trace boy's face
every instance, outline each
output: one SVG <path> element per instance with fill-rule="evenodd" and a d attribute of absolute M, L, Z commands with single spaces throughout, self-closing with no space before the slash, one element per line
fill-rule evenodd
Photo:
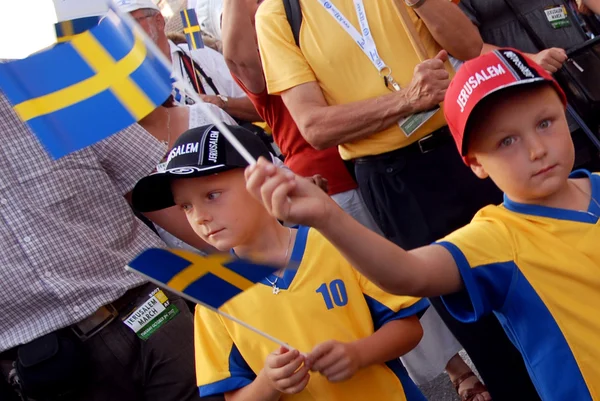
<path fill-rule="evenodd" d="M 171 187 L 175 202 L 185 213 L 189 223 L 195 232 L 206 242 L 221 251 L 227 251 L 234 247 L 248 244 L 255 238 L 263 223 L 272 217 L 268 216 L 265 209 L 246 191 L 243 169 L 235 169 L 214 175 L 203 177 L 179 179 L 172 182 Z"/>
<path fill-rule="evenodd" d="M 502 94 L 482 108 L 473 118 L 477 118 L 471 132 L 467 158 L 473 171 L 480 178 L 490 177 L 512 200 L 525 203 L 538 201 L 553 194 L 566 183 L 574 162 L 574 149 L 563 106 L 555 90 L 549 84 L 512 91 Z"/>

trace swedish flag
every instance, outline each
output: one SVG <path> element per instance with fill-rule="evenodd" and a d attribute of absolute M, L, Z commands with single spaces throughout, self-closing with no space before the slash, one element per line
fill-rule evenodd
<path fill-rule="evenodd" d="M 197 302 L 217 309 L 229 300 L 275 272 L 275 268 L 250 263 L 225 254 L 215 254 L 204 257 L 188 251 L 172 249 L 164 249 L 152 248 L 145 251 L 128 264 L 127 269 L 136 271 L 152 281 L 160 285 L 165 285 L 173 290 L 187 295 Z"/>
<path fill-rule="evenodd" d="M 204 47 L 204 45 L 201 34 L 201 29 L 199 25 L 198 20 L 195 9 L 185 9 L 180 12 L 184 28 L 184 33 L 186 37 L 188 44 L 190 50 L 198 49 Z"/>
<path fill-rule="evenodd" d="M 57 22 L 55 25 L 55 29 L 58 44 L 72 39 L 74 36 L 84 32 L 94 27 L 99 23 L 100 17 L 96 16 L 89 17 L 85 17 L 66 21 Z"/>
<path fill-rule="evenodd" d="M 170 72 L 147 47 L 140 33 L 133 31 L 111 10 L 99 25 L 76 36 L 70 41 L 27 58 L 0 65 L 0 87 L 13 104 L 15 110 L 22 120 L 26 121 L 52 156 L 57 158 L 101 140 L 143 118 L 167 99 L 171 91 Z"/>

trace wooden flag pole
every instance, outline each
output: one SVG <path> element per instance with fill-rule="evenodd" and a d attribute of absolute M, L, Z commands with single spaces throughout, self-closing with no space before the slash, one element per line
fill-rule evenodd
<path fill-rule="evenodd" d="M 404 0 L 394 0 L 394 3 L 398 12 L 402 24 L 405 31 L 406 32 L 413 47 L 416 52 L 419 59 L 422 62 L 430 58 L 424 45 L 422 42 L 420 37 L 408 12 L 407 7 Z"/>
<path fill-rule="evenodd" d="M 186 35 L 186 41 L 189 36 L 191 42 L 195 44 L 195 40 L 194 40 L 192 31 L 186 32 L 191 29 L 191 25 L 187 9 L 183 9 L 180 13 L 182 13 L 181 17 L 183 24 L 188 26 L 183 30 Z M 200 85 L 198 77 L 198 72 L 195 67 L 195 63 L 191 55 L 191 51 L 196 49 L 198 47 L 188 42 L 188 47 L 190 51 L 190 60 L 192 64 L 192 69 L 196 86 L 200 91 Z M 185 21 L 182 20 L 185 16 Z"/>
<path fill-rule="evenodd" d="M 207 308 L 224 317 L 239 324 L 255 333 L 260 335 L 285 348 L 291 351 L 296 349 L 282 341 L 242 321 L 237 318 L 210 306 L 180 291 L 170 288 L 163 283 L 127 265 L 125 269 L 141 276 L 160 287 L 167 288 L 171 292 L 189 301 Z"/>
<path fill-rule="evenodd" d="M 197 88 L 200 89 L 200 85 L 198 77 L 198 72 L 195 67 L 195 64 L 193 59 L 190 54 L 190 60 L 192 64 L 192 68 L 195 81 Z M 191 52 L 190 53 L 191 55 Z"/>

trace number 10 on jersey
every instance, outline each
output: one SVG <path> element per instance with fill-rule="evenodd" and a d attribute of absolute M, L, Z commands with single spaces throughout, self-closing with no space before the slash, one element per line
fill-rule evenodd
<path fill-rule="evenodd" d="M 327 308 L 328 309 L 332 309 L 336 306 L 340 307 L 345 306 L 348 302 L 348 298 L 346 288 L 344 283 L 341 279 L 337 279 L 330 282 L 328 286 L 326 282 L 320 285 L 316 291 L 322 295 Z"/>

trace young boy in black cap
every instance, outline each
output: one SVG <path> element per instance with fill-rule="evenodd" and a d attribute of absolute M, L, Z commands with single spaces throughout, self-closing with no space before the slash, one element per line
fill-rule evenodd
<path fill-rule="evenodd" d="M 355 271 L 319 233 L 306 227 L 294 229 L 283 226 L 257 201 L 246 191 L 244 173 L 247 163 L 213 125 L 187 131 L 178 138 L 164 168 L 138 182 L 133 192 L 133 205 L 141 211 L 146 212 L 177 205 L 184 211 L 193 229 L 205 241 L 220 251 L 230 251 L 239 256 L 282 268 L 280 274 L 272 275 L 227 303 L 220 309 L 280 339 L 306 354 L 281 348 L 274 351 L 273 343 L 201 306 L 196 308 L 195 333 L 197 376 L 201 397 L 223 393 L 228 400 L 355 400 L 426 401 L 397 358 L 414 348 L 421 339 L 422 329 L 416 314 L 428 306 L 427 300 L 386 294 Z M 267 148 L 256 136 L 243 128 L 230 126 L 232 133 L 254 157 L 271 158 Z M 309 374 L 311 370 L 321 374 Z"/>
<path fill-rule="evenodd" d="M 540 397 L 545 401 L 600 400 L 600 315 L 596 312 L 600 301 L 600 176 L 583 170 L 571 172 L 574 161 L 574 150 L 565 114 L 565 95 L 551 75 L 514 49 L 500 49 L 465 63 L 451 83 L 445 98 L 446 118 L 463 160 L 479 178 L 490 177 L 505 193 L 504 205 L 484 207 L 474 218 L 472 222 L 433 245 L 407 252 L 356 224 L 302 179 L 284 174 L 263 160 L 247 170 L 247 188 L 278 218 L 315 227 L 340 250 L 352 265 L 380 286 L 393 293 L 427 297 L 441 295 L 449 311 L 460 321 L 471 322 L 488 313 L 495 312 L 511 339 L 520 350 Z"/>

